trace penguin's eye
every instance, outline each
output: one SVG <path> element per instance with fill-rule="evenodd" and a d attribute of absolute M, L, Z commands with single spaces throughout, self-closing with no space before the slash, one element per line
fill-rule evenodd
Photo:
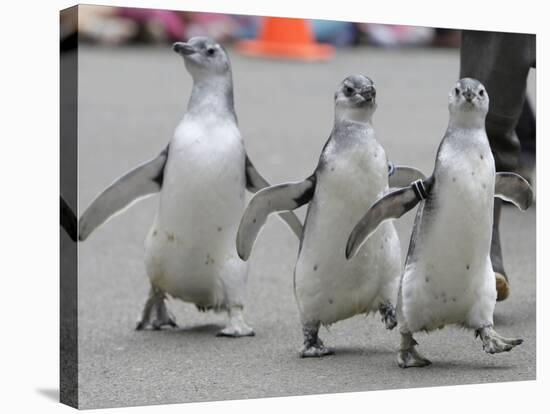
<path fill-rule="evenodd" d="M 479 96 L 482 97 L 483 97 L 485 92 L 483 89 L 479 91 Z"/>
<path fill-rule="evenodd" d="M 455 95 L 458 96 L 459 96 L 460 92 L 459 88 L 455 88 Z"/>
<path fill-rule="evenodd" d="M 347 85 L 344 89 L 344 94 L 349 97 L 350 96 L 354 93 L 354 89 L 352 87 L 348 86 Z"/>
<path fill-rule="evenodd" d="M 213 56 L 215 53 L 215 48 L 211 47 L 209 48 L 207 48 L 206 53 L 209 56 Z"/>

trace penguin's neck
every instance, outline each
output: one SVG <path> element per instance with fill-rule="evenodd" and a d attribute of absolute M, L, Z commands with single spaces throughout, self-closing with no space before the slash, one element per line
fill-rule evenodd
<path fill-rule="evenodd" d="M 484 151 L 490 151 L 488 139 L 485 128 L 485 117 L 468 113 L 467 114 L 459 113 L 450 117 L 445 139 L 453 143 L 461 150 L 467 147 L 474 147 Z"/>
<path fill-rule="evenodd" d="M 193 86 L 187 109 L 187 113 L 191 115 L 202 114 L 208 113 L 212 115 L 217 115 L 225 117 L 230 116 L 235 117 L 232 79 L 230 74 L 226 75 L 218 75 L 199 78 L 194 80 Z"/>
<path fill-rule="evenodd" d="M 448 128 L 450 129 L 477 130 L 485 128 L 485 116 L 482 116 L 481 114 L 474 111 L 463 112 L 462 110 L 451 115 L 449 119 L 449 123 Z"/>
<path fill-rule="evenodd" d="M 372 111 L 365 111 L 364 109 L 352 108 L 342 108 L 337 106 L 335 112 L 335 123 L 350 122 L 365 124 L 365 126 L 372 127 Z"/>

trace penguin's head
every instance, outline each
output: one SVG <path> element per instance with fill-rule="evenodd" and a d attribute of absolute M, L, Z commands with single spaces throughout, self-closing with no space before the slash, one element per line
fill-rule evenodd
<path fill-rule="evenodd" d="M 373 82 L 369 77 L 362 75 L 351 75 L 342 81 L 335 92 L 335 107 L 338 118 L 346 118 L 356 120 L 360 120 L 364 118 L 370 118 L 376 109 L 376 89 Z"/>
<path fill-rule="evenodd" d="M 489 108 L 489 97 L 487 92 L 482 83 L 475 79 L 469 78 L 463 78 L 458 81 L 449 93 L 449 110 L 452 116 L 460 116 L 464 118 L 473 118 L 480 117 L 484 120 Z"/>
<path fill-rule="evenodd" d="M 183 57 L 187 69 L 194 78 L 216 75 L 226 75 L 230 73 L 230 64 L 228 56 L 224 48 L 212 39 L 205 37 L 194 37 L 185 42 L 175 42 L 172 47 L 174 51 Z"/>

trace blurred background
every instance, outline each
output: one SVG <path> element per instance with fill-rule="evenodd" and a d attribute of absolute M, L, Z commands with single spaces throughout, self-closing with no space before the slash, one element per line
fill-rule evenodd
<path fill-rule="evenodd" d="M 109 45 L 118 45 L 152 43 L 166 43 L 189 38 L 198 35 L 206 35 L 223 42 L 230 43 L 238 40 L 256 37 L 260 27 L 262 17 L 208 13 L 87 5 L 79 9 L 80 19 L 64 18 L 61 22 L 61 37 L 66 41 L 74 36 L 78 27 L 81 41 L 91 43 Z M 459 31 L 455 30 L 409 26 L 346 22 L 323 20 L 311 20 L 315 38 L 318 42 L 329 43 L 339 47 L 351 47 L 359 45 L 369 45 L 381 47 L 458 47 L 460 39 Z"/>

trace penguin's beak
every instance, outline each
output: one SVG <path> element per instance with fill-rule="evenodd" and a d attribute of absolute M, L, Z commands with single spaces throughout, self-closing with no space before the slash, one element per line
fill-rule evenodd
<path fill-rule="evenodd" d="M 360 95 L 363 97 L 366 102 L 370 102 L 373 101 L 376 96 L 376 89 L 372 86 L 369 87 L 361 91 Z"/>
<path fill-rule="evenodd" d="M 175 42 L 172 47 L 175 52 L 179 54 L 184 56 L 188 56 L 193 54 L 197 52 L 195 48 L 187 43 L 183 42 Z"/>
<path fill-rule="evenodd" d="M 473 100 L 475 96 L 475 94 L 469 87 L 464 93 L 463 91 L 463 95 L 467 102 L 471 103 Z"/>

